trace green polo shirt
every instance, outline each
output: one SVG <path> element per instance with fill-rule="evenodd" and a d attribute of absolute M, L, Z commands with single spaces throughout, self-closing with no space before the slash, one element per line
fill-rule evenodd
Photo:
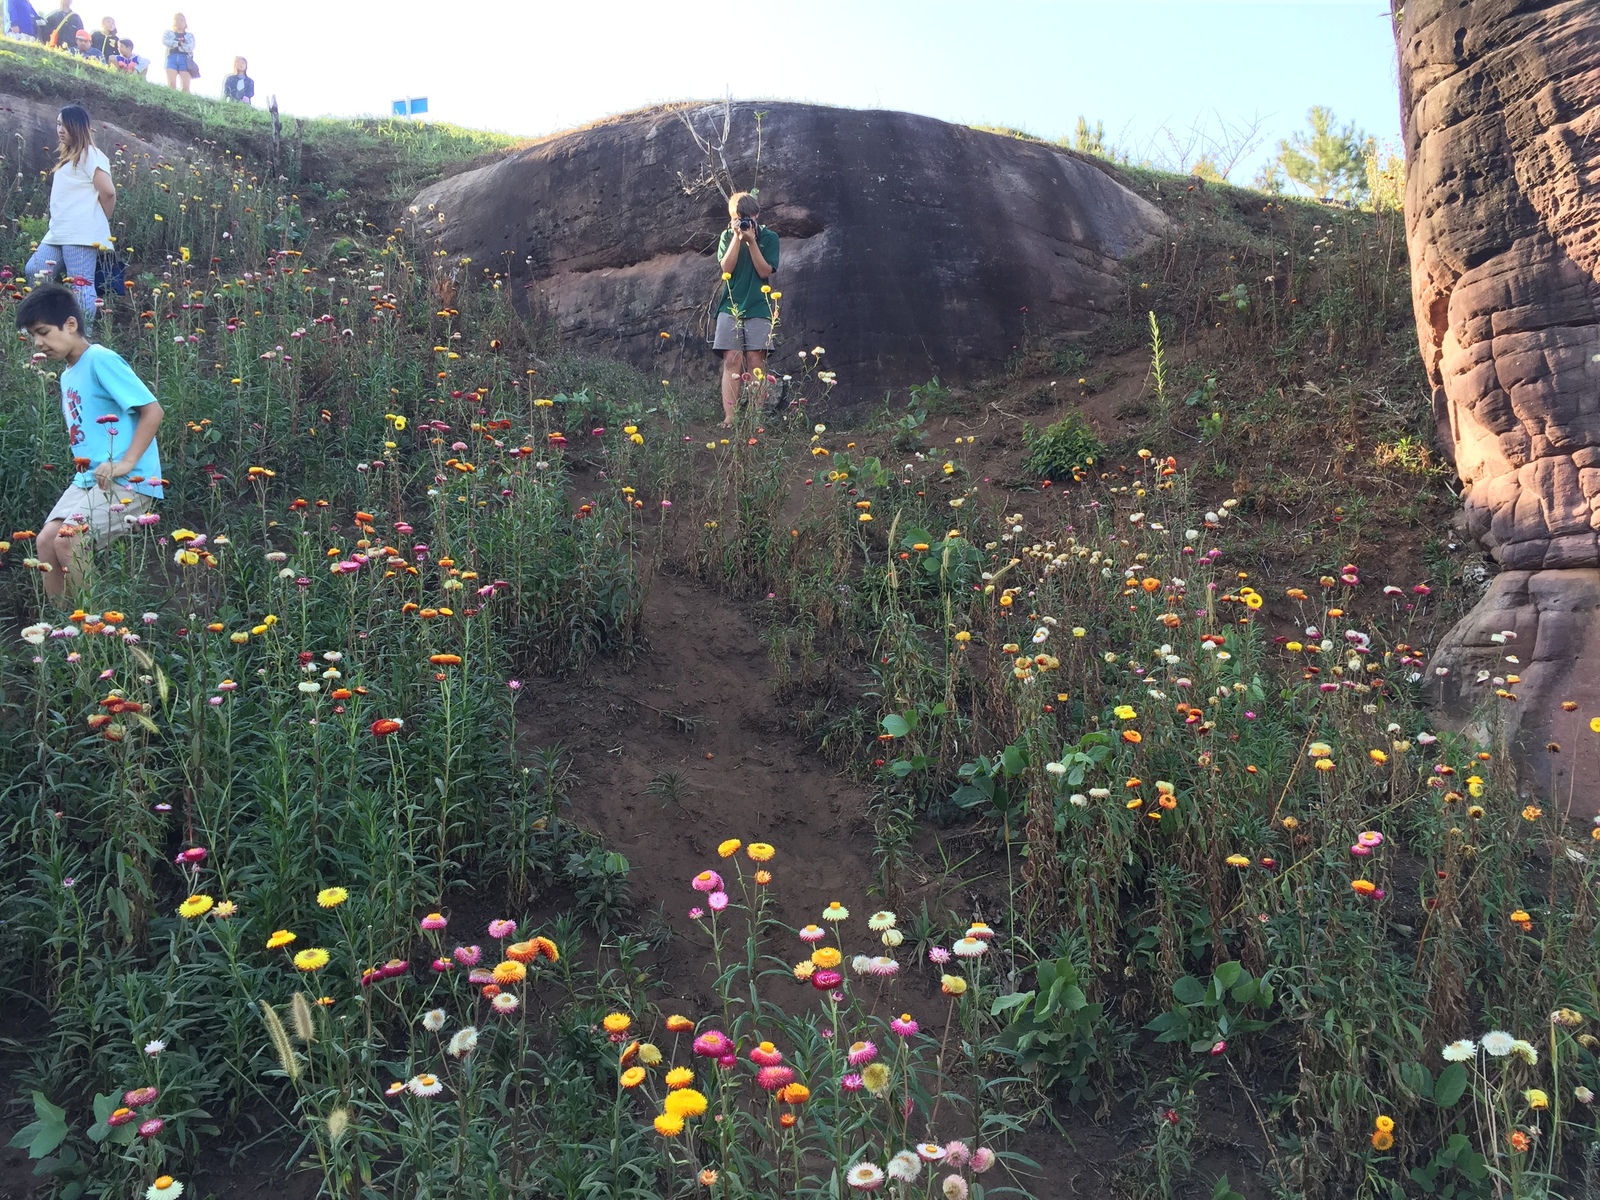
<path fill-rule="evenodd" d="M 718 312 L 728 312 L 740 319 L 771 319 L 771 310 L 767 295 L 761 289 L 765 283 L 754 267 L 748 247 L 741 246 L 736 264 L 723 290 Z M 757 244 L 765 260 L 775 273 L 779 264 L 779 239 L 775 231 L 760 225 L 757 231 Z M 720 264 L 735 234 L 732 229 L 725 229 L 718 240 L 717 260 Z"/>

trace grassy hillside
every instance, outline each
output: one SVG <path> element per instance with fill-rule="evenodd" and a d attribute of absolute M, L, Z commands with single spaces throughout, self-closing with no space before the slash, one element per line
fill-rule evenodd
<path fill-rule="evenodd" d="M 55 365 L 5 340 L 0 417 L 0 895 L 15 1161 L 0 1161 L 0 1194 L 236 1196 L 262 1186 L 289 1196 L 839 1196 L 885 1183 L 891 1195 L 1190 1197 L 1574 1196 L 1595 1185 L 1596 1135 L 1579 1088 L 1600 1087 L 1588 1026 L 1600 1014 L 1590 839 L 1518 784 L 1501 749 L 1433 725 L 1426 648 L 1470 596 L 1417 371 L 1399 221 L 1133 171 L 1120 176 L 1173 217 L 1173 237 L 1127 268 L 1125 305 L 1085 344 L 1033 330 L 1004 377 L 962 390 L 914 379 L 872 418 L 837 427 L 817 362 L 795 375 L 791 407 L 717 431 L 709 386 L 568 356 L 523 320 L 498 282 L 444 290 L 431 250 L 343 214 L 484 145 L 465 133 L 409 144 L 386 124 L 308 123 L 305 160 L 359 144 L 367 169 L 282 183 L 259 170 L 260 117 L 151 89 L 126 98 L 154 128 L 221 143 L 170 174 L 116 165 L 133 282 L 98 330 L 155 388 L 165 409 L 161 520 L 116 544 L 75 612 L 48 609 L 31 539 L 68 471 Z M 0 224 L 9 310 L 45 197 L 27 182 Z M 301 201 L 316 184 L 356 196 L 311 225 Z M 125 87 L 53 61 L 37 86 Z"/>
<path fill-rule="evenodd" d="M 311 183 L 325 194 L 340 190 L 357 193 L 377 211 L 396 205 L 439 174 L 516 144 L 510 137 L 440 123 L 399 120 L 306 119 L 284 116 L 275 155 L 290 191 Z M 23 43 L 0 43 L 0 93 L 39 98 L 54 103 L 83 102 L 97 119 L 110 120 L 137 133 L 158 131 L 179 141 L 224 146 L 243 156 L 257 169 L 274 160 L 273 125 L 263 96 L 258 106 L 227 104 L 206 96 L 176 92 L 160 84 L 124 76 L 87 61 Z M 160 77 L 160 68 L 152 67 L 151 80 Z"/>

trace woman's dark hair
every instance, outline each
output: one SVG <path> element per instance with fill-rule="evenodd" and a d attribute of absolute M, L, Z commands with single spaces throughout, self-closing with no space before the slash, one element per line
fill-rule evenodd
<path fill-rule="evenodd" d="M 89 114 L 82 105 L 70 104 L 60 110 L 59 119 L 65 132 L 58 151 L 57 170 L 69 163 L 80 165 L 92 144 Z"/>
<path fill-rule="evenodd" d="M 58 284 L 48 284 L 35 288 L 21 300 L 15 311 L 15 320 L 17 329 L 26 330 L 39 323 L 58 328 L 64 328 L 68 318 L 76 321 L 81 332 L 82 318 L 77 299 L 72 291 Z"/>

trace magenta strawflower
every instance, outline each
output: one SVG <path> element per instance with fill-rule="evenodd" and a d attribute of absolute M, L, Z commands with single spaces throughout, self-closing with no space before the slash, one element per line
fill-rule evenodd
<path fill-rule="evenodd" d="M 691 883 L 693 889 L 700 892 L 709 893 L 723 890 L 723 881 L 721 877 L 716 871 L 707 869 L 695 876 Z"/>
<path fill-rule="evenodd" d="M 516 933 L 517 924 L 514 920 L 504 919 L 497 919 L 489 921 L 488 930 L 489 936 L 496 939 L 504 939 L 512 936 Z"/>
<path fill-rule="evenodd" d="M 760 1067 L 776 1066 L 782 1063 L 783 1057 L 782 1053 L 776 1049 L 772 1042 L 763 1042 L 749 1052 L 749 1058 Z"/>
<path fill-rule="evenodd" d="M 847 1060 L 850 1066 L 859 1067 L 871 1062 L 878 1056 L 878 1050 L 874 1043 L 869 1040 L 863 1040 L 852 1043 L 848 1049 Z"/>
<path fill-rule="evenodd" d="M 902 1014 L 889 1022 L 893 1032 L 903 1038 L 908 1038 L 918 1033 L 920 1027 L 917 1021 L 908 1014 Z"/>
<path fill-rule="evenodd" d="M 439 974 L 445 973 L 452 969 L 453 965 L 450 959 L 439 957 L 433 959 L 431 963 L 431 968 L 434 973 Z"/>
<path fill-rule="evenodd" d="M 864 1082 L 861 1074 L 852 1072 L 845 1075 L 841 1081 L 841 1086 L 845 1092 L 860 1092 L 864 1087 Z"/>
<path fill-rule="evenodd" d="M 158 1117 L 146 1120 L 139 1125 L 137 1131 L 139 1137 L 147 1139 L 152 1138 L 159 1134 L 164 1127 L 164 1120 Z"/>
<path fill-rule="evenodd" d="M 757 1083 L 764 1090 L 771 1092 L 776 1092 L 795 1080 L 795 1073 L 790 1067 L 778 1065 L 762 1067 L 757 1073 Z"/>
<path fill-rule="evenodd" d="M 697 1056 L 715 1058 L 734 1052 L 734 1043 L 723 1031 L 713 1029 L 703 1033 L 694 1040 L 693 1051 Z"/>
<path fill-rule="evenodd" d="M 813 973 L 810 981 L 813 987 L 820 991 L 830 991 L 839 986 L 843 977 L 839 971 L 830 969 L 819 969 Z"/>
<path fill-rule="evenodd" d="M 711 893 L 708 897 L 708 905 L 713 912 L 721 912 L 727 908 L 729 901 L 727 893 L 719 890 Z"/>
<path fill-rule="evenodd" d="M 444 930 L 449 922 L 443 915 L 437 912 L 433 912 L 426 915 L 419 923 L 421 930 L 428 932 Z"/>
<path fill-rule="evenodd" d="M 130 1090 L 125 1093 L 123 1100 L 124 1105 L 130 1108 L 139 1108 L 154 1102 L 158 1096 L 158 1091 L 155 1087 L 148 1086 Z"/>
<path fill-rule="evenodd" d="M 704 918 L 706 914 L 702 908 L 696 906 L 688 910 L 688 918 L 692 920 L 700 920 Z"/>
<path fill-rule="evenodd" d="M 943 947 L 936 946 L 930 949 L 928 955 L 930 962 L 938 965 L 942 965 L 948 962 L 951 956 L 949 950 Z"/>
<path fill-rule="evenodd" d="M 459 946 L 454 949 L 452 956 L 457 964 L 464 967 L 473 967 L 479 963 L 481 956 L 481 947 L 477 945 Z"/>

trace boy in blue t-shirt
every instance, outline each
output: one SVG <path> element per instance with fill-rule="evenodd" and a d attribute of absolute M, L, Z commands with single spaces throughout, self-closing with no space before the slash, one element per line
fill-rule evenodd
<path fill-rule="evenodd" d="M 51 285 L 35 288 L 16 308 L 16 326 L 31 334 L 36 349 L 52 360 L 66 363 L 60 377 L 62 407 L 76 474 L 48 516 L 36 539 L 46 594 L 65 606 L 68 587 L 80 589 L 91 564 L 93 549 L 104 548 L 135 525 L 153 523 L 154 501 L 163 495 L 160 458 L 155 436 L 164 416 L 162 406 L 121 357 L 106 347 L 91 344 L 83 335 L 76 296 L 63 286 Z"/>

